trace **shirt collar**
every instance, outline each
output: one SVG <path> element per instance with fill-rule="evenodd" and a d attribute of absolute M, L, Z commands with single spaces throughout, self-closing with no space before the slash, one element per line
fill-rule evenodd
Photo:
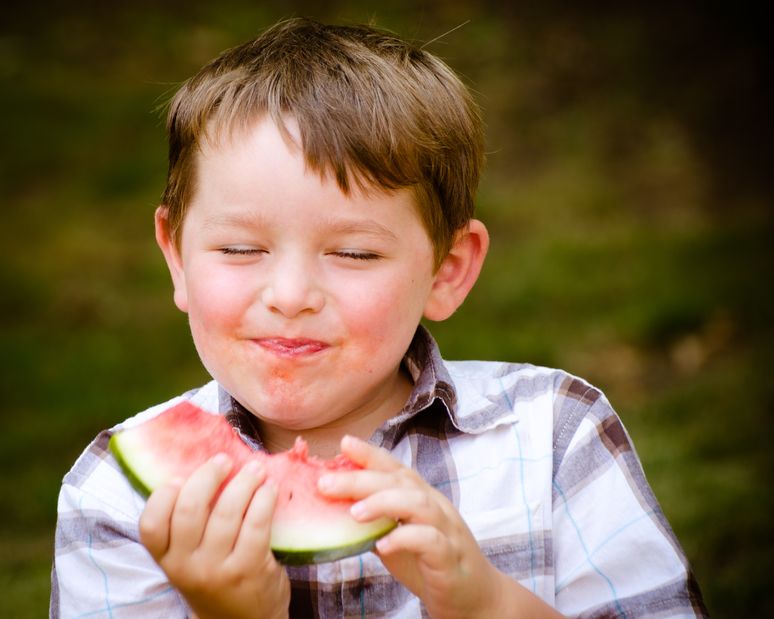
<path fill-rule="evenodd" d="M 424 410 L 437 416 L 435 424 L 449 423 L 456 431 L 467 434 L 479 434 L 501 425 L 518 422 L 518 415 L 505 395 L 506 387 L 494 370 L 497 364 L 475 364 L 466 370 L 454 364 L 447 364 L 442 358 L 437 344 L 428 331 L 420 325 L 404 359 L 404 365 L 414 381 L 414 388 L 402 411 L 383 425 L 381 430 L 396 437 L 401 434 L 400 426 Z M 378 436 L 373 440 L 390 444 L 390 440 Z"/>
<path fill-rule="evenodd" d="M 386 422 L 387 426 L 399 424 L 430 406 L 437 400 L 442 404 L 447 414 L 454 418 L 457 405 L 457 396 L 453 383 L 442 358 L 437 344 L 427 329 L 420 325 L 417 330 L 406 354 L 402 364 L 413 380 L 414 386 L 408 400 L 399 414 Z"/>

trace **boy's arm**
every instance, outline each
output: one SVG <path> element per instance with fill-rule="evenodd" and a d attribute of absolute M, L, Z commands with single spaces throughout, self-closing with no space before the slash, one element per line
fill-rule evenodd
<path fill-rule="evenodd" d="M 145 546 L 189 604 L 197 619 L 218 618 L 280 619 L 287 616 L 290 597 L 289 581 L 283 568 L 276 562 L 269 548 L 270 524 L 277 492 L 272 483 L 265 483 L 266 473 L 254 462 L 243 467 L 218 495 L 219 489 L 231 471 L 232 464 L 226 455 L 220 454 L 204 464 L 186 480 L 160 487 L 150 497 L 140 520 L 140 535 Z"/>
<path fill-rule="evenodd" d="M 127 500 L 124 508 L 130 504 L 134 493 L 118 471 L 100 460 L 96 477 L 112 489 L 112 494 L 100 493 L 90 479 L 88 488 L 84 489 L 77 482 L 63 484 L 59 496 L 49 614 L 51 618 L 107 615 L 119 607 L 124 617 L 163 617 L 171 619 L 183 619 L 188 615 L 185 604 L 139 541 L 137 526 L 138 515 L 118 509 L 121 488 L 125 484 Z"/>
<path fill-rule="evenodd" d="M 701 594 L 688 565 L 686 558 L 647 481 L 631 441 L 621 421 L 601 392 L 569 376 L 558 390 L 554 414 L 556 420 L 554 453 L 555 465 L 553 480 L 553 526 L 557 605 L 570 614 L 592 613 L 602 615 L 636 617 L 705 617 L 706 613 Z"/>
<path fill-rule="evenodd" d="M 365 521 L 384 516 L 398 519 L 402 524 L 376 543 L 376 551 L 389 571 L 422 601 L 434 619 L 513 618 L 562 617 L 559 613 L 519 584 L 496 569 L 486 558 L 458 512 L 445 496 L 430 486 L 414 471 L 403 466 L 383 450 L 351 437 L 342 440 L 342 452 L 367 470 L 326 476 L 320 479 L 320 489 L 326 495 L 362 499 L 351 508 L 354 518 Z"/>

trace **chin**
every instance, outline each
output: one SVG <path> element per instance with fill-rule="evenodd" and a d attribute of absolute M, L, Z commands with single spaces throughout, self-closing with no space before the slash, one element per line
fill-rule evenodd
<path fill-rule="evenodd" d="M 261 422 L 280 427 L 286 430 L 298 431 L 299 432 L 312 429 L 320 425 L 320 413 L 319 406 L 308 408 L 299 404 L 298 402 L 287 401 L 285 402 L 260 405 L 253 411 Z"/>

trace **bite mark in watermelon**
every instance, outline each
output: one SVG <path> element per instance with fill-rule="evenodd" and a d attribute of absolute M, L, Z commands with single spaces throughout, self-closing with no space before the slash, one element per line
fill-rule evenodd
<path fill-rule="evenodd" d="M 385 518 L 366 523 L 355 522 L 349 511 L 353 501 L 328 499 L 317 492 L 317 480 L 326 472 L 356 470 L 360 467 L 341 454 L 329 460 L 309 456 L 306 443 L 299 437 L 290 451 L 273 454 L 252 451 L 223 416 L 207 412 L 185 400 L 148 420 L 115 433 L 110 439 L 110 448 L 128 478 L 139 492 L 146 496 L 162 484 L 176 478 L 186 478 L 198 467 L 217 453 L 227 453 L 235 463 L 229 480 L 249 460 L 258 459 L 266 469 L 268 477 L 277 484 L 278 496 L 272 522 L 271 547 L 276 558 L 284 564 L 295 565 L 331 561 L 361 553 L 372 548 L 375 541 L 395 527 L 395 521 Z"/>

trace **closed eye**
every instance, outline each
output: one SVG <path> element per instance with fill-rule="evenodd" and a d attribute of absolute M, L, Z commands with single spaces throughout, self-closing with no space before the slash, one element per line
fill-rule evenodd
<path fill-rule="evenodd" d="M 242 246 L 228 246 L 226 247 L 222 247 L 219 251 L 225 255 L 253 255 L 264 252 L 266 251 L 258 248 Z"/>
<path fill-rule="evenodd" d="M 380 255 L 372 252 L 363 251 L 347 250 L 339 250 L 341 251 L 332 252 L 332 254 L 339 257 L 352 259 L 357 260 L 376 260 L 382 257 Z"/>

